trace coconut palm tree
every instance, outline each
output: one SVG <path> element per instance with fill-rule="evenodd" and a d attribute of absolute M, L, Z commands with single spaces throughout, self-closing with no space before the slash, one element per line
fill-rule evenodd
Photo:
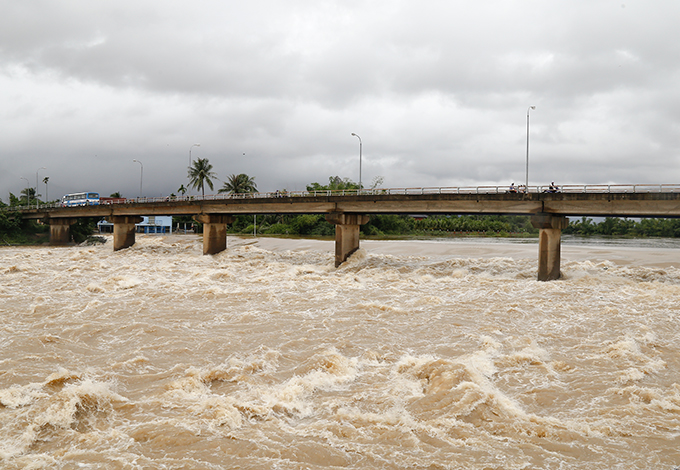
<path fill-rule="evenodd" d="M 257 186 L 254 180 L 254 178 L 242 173 L 237 175 L 233 174 L 228 177 L 222 188 L 217 191 L 220 193 L 240 194 L 257 192 Z"/>
<path fill-rule="evenodd" d="M 30 205 L 31 201 L 35 201 L 37 196 L 35 188 L 30 187 L 32 188 L 26 188 L 22 189 L 21 194 L 26 201 L 26 205 Z"/>
<path fill-rule="evenodd" d="M 214 187 L 212 180 L 216 178 L 216 174 L 212 170 L 213 166 L 209 162 L 207 158 L 202 159 L 198 157 L 192 164 L 188 171 L 189 183 L 190 187 L 197 189 L 200 189 L 203 197 L 205 192 L 204 190 L 206 183 L 212 191 Z"/>

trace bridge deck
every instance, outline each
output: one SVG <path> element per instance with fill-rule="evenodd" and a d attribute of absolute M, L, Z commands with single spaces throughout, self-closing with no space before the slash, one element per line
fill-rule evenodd
<path fill-rule="evenodd" d="M 330 192 L 291 194 L 282 197 L 278 195 L 223 195 L 199 197 L 167 198 L 126 200 L 122 203 L 75 207 L 44 206 L 23 208 L 19 210 L 25 218 L 53 218 L 170 215 L 227 214 L 287 214 L 344 212 L 348 213 L 371 214 L 495 214 L 528 215 L 545 212 L 565 216 L 671 217 L 680 217 L 680 188 L 673 186 L 676 191 L 622 192 L 591 191 L 587 192 L 565 191 L 554 193 L 454 192 L 432 192 L 422 191 L 418 194 L 403 192 L 387 191 L 354 193 L 342 195 Z"/>

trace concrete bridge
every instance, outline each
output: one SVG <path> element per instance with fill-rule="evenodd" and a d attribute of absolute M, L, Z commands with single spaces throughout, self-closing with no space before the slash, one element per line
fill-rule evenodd
<path fill-rule="evenodd" d="M 238 214 L 325 214 L 327 221 L 336 226 L 335 261 L 336 268 L 359 248 L 359 227 L 368 222 L 370 214 L 414 214 L 441 215 L 445 214 L 530 215 L 532 225 L 539 229 L 538 281 L 559 279 L 561 232 L 568 224 L 568 216 L 663 217 L 680 217 L 680 185 L 573 185 L 560 187 L 558 192 L 543 192 L 548 188 L 532 187 L 526 193 L 508 192 L 506 187 L 440 188 L 408 188 L 350 191 L 312 191 L 178 197 L 123 199 L 114 204 L 73 207 L 50 205 L 23 207 L 18 210 L 24 218 L 41 219 L 50 224 L 50 242 L 55 245 L 67 243 L 70 238 L 69 227 L 80 217 L 104 217 L 114 225 L 114 251 L 133 246 L 135 240 L 135 224 L 141 222 L 142 216 L 163 215 L 189 215 L 204 225 L 203 254 L 216 254 L 226 249 L 227 226 Z"/>

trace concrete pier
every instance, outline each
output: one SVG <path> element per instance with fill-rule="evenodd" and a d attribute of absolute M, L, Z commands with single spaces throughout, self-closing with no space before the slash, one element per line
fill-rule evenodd
<path fill-rule="evenodd" d="M 50 232 L 50 245 L 65 245 L 69 243 L 71 238 L 70 233 L 70 226 L 76 222 L 77 218 L 49 218 Z"/>
<path fill-rule="evenodd" d="M 369 216 L 360 214 L 351 214 L 334 212 L 326 215 L 326 220 L 335 225 L 335 267 L 339 267 L 354 252 L 359 249 L 360 244 L 359 237 L 361 225 L 366 224 L 369 220 Z"/>
<path fill-rule="evenodd" d="M 112 216 L 107 218 L 108 221 L 114 224 L 114 228 L 113 232 L 114 236 L 113 245 L 113 250 L 116 251 L 130 247 L 135 244 L 135 233 L 136 227 L 134 225 L 143 221 L 143 217 L 137 216 Z"/>
<path fill-rule="evenodd" d="M 540 213 L 532 216 L 531 219 L 532 226 L 539 229 L 539 255 L 538 274 L 537 279 L 541 281 L 557 280 L 560 276 L 561 240 L 561 230 L 567 227 L 569 223 L 568 218 L 547 213 Z"/>
<path fill-rule="evenodd" d="M 231 215 L 219 214 L 199 214 L 193 217 L 195 220 L 203 224 L 203 255 L 214 254 L 224 251 L 227 247 L 227 224 L 234 222 L 235 217 Z"/>

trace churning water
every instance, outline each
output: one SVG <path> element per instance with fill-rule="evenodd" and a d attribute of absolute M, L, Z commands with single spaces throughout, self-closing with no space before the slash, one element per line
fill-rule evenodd
<path fill-rule="evenodd" d="M 362 249 L 340 268 L 333 268 L 333 248 L 288 250 L 284 241 L 273 247 L 261 240 L 230 239 L 227 252 L 203 257 L 201 240 L 193 237 L 139 237 L 132 248 L 113 253 L 110 243 L 85 247 L 0 248 L 0 467 L 8 469 L 231 469 L 400 469 L 676 469 L 680 464 L 680 270 L 669 263 L 680 261 L 680 250 L 659 247 L 662 265 L 642 266 L 586 256 L 570 258 L 563 249 L 562 281 L 536 282 L 536 254 L 526 257 L 490 256 L 489 245 L 478 243 L 480 256 L 453 257 L 457 245 L 405 243 L 362 244 Z"/>

